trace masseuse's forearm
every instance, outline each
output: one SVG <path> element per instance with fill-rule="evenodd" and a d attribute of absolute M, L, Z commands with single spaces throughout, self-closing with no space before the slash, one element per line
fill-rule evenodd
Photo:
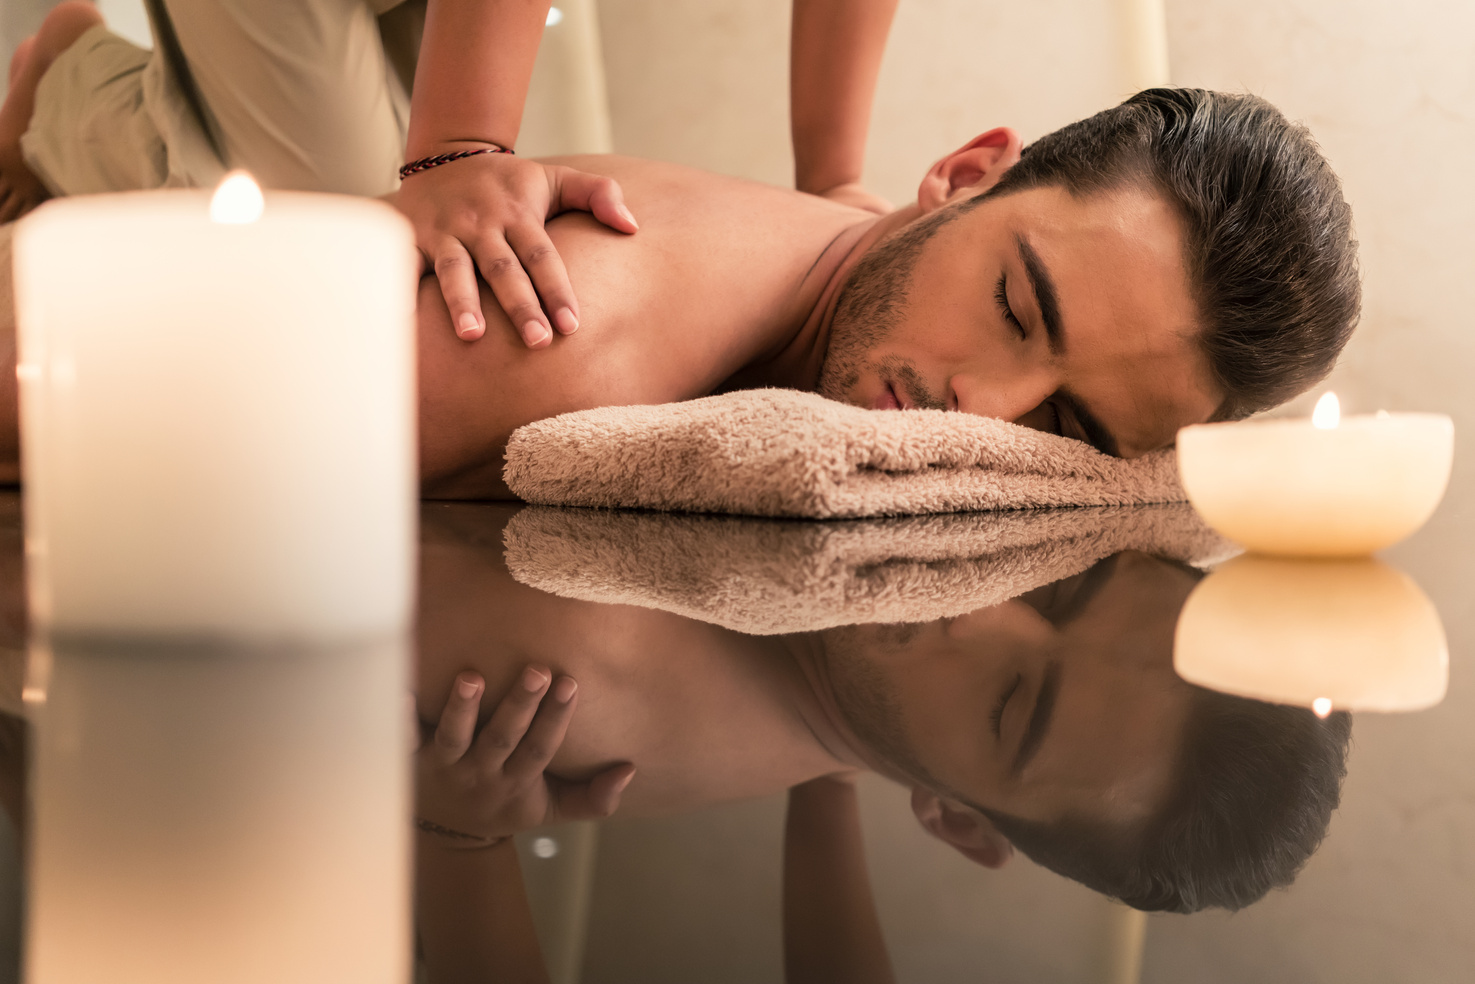
<path fill-rule="evenodd" d="M 791 984 L 894 984 L 894 976 L 875 909 L 866 866 L 856 788 L 845 778 L 822 777 L 790 789 L 785 830 L 782 907 L 785 980 Z"/>
<path fill-rule="evenodd" d="M 422 833 L 417 834 L 416 869 L 416 925 L 430 984 L 484 984 L 488 981 L 544 984 L 548 978 L 525 893 L 515 846 L 511 840 L 489 849 L 474 851 L 449 850 Z"/>
<path fill-rule="evenodd" d="M 549 0 L 430 0 L 414 83 L 406 155 L 409 160 L 489 142 L 511 149 L 515 145 L 529 84 L 550 4 Z"/>
<path fill-rule="evenodd" d="M 793 0 L 790 82 L 791 131 L 795 160 L 797 189 L 817 194 L 860 180 L 871 109 L 881 60 L 898 0 Z"/>

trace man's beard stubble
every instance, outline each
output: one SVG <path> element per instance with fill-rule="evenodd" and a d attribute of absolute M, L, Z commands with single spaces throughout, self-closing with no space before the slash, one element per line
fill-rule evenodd
<path fill-rule="evenodd" d="M 942 787 L 921 762 L 906 732 L 903 713 L 893 687 L 868 650 L 903 650 L 923 626 L 909 624 L 841 626 L 823 632 L 821 640 L 832 691 L 837 707 L 851 729 L 873 753 L 915 782 L 936 788 Z"/>
<path fill-rule="evenodd" d="M 872 362 L 867 356 L 891 334 L 900 318 L 922 250 L 943 226 L 970 210 L 978 199 L 971 200 L 938 210 L 918 220 L 872 247 L 851 272 L 838 298 L 825 358 L 821 368 L 817 390 L 824 397 L 848 403 L 864 369 L 871 369 L 901 388 L 915 408 L 946 410 L 945 404 L 931 393 L 916 366 L 901 356 L 889 356 Z"/>

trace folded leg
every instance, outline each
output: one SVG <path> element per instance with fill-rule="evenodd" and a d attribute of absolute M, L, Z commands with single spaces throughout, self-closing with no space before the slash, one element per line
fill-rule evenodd
<path fill-rule="evenodd" d="M 206 127 L 227 166 L 249 169 L 265 186 L 375 196 L 394 190 L 402 158 L 407 106 L 385 57 L 375 9 L 363 0 L 149 0 L 161 48 L 171 34 L 184 65 L 176 67 L 180 87 L 196 92 Z"/>

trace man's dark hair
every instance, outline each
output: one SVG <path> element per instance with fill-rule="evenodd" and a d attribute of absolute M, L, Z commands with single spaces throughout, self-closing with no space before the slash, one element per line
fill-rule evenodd
<path fill-rule="evenodd" d="M 1339 801 L 1351 724 L 1350 715 L 1339 711 L 1321 720 L 1308 710 L 1246 699 L 1196 687 L 1173 795 L 1154 820 L 1133 833 L 1106 828 L 1100 821 L 1078 819 L 1048 824 L 1026 821 L 976 806 L 1012 844 L 1037 863 L 1139 910 L 1189 913 L 1213 906 L 1236 910 L 1257 901 L 1273 888 L 1287 887 L 1320 844 Z"/>
<path fill-rule="evenodd" d="M 1139 93 L 1118 106 L 1052 132 L 1026 147 L 1021 158 L 982 199 L 1040 186 L 1062 186 L 1076 196 L 1138 183 L 1162 193 L 1184 221 L 1187 271 L 1201 317 L 1201 343 L 1225 397 L 1214 418 L 1237 419 L 1280 404 L 1310 388 L 1329 373 L 1359 319 L 1360 286 L 1350 210 L 1335 174 L 1304 126 L 1287 120 L 1274 106 L 1254 95 L 1156 87 Z"/>

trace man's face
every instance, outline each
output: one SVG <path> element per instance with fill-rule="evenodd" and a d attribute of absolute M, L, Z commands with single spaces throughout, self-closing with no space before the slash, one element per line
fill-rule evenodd
<path fill-rule="evenodd" d="M 978 413 L 1087 441 L 1103 451 L 1130 458 L 1169 445 L 1180 427 L 1207 420 L 1223 400 L 1196 341 L 1197 315 L 1184 266 L 1181 226 L 1168 204 L 1151 193 L 1128 186 L 1078 199 L 1060 187 L 1043 187 L 993 197 L 941 224 L 919 245 L 907 232 L 941 216 L 934 212 L 876 246 L 857 267 L 839 302 L 818 389 L 824 396 L 875 409 L 920 407 Z"/>
<path fill-rule="evenodd" d="M 875 752 L 920 786 L 1021 819 L 1049 823 L 1069 817 L 1090 817 L 1126 826 L 1155 814 L 1170 789 L 1193 692 L 1172 671 L 1171 646 L 1176 615 L 1198 578 L 1175 565 L 1142 554 L 1126 553 L 1102 562 L 1093 569 L 1000 605 L 956 618 L 915 626 L 859 626 L 833 631 L 826 636 L 827 663 L 836 701 L 850 726 Z"/>

